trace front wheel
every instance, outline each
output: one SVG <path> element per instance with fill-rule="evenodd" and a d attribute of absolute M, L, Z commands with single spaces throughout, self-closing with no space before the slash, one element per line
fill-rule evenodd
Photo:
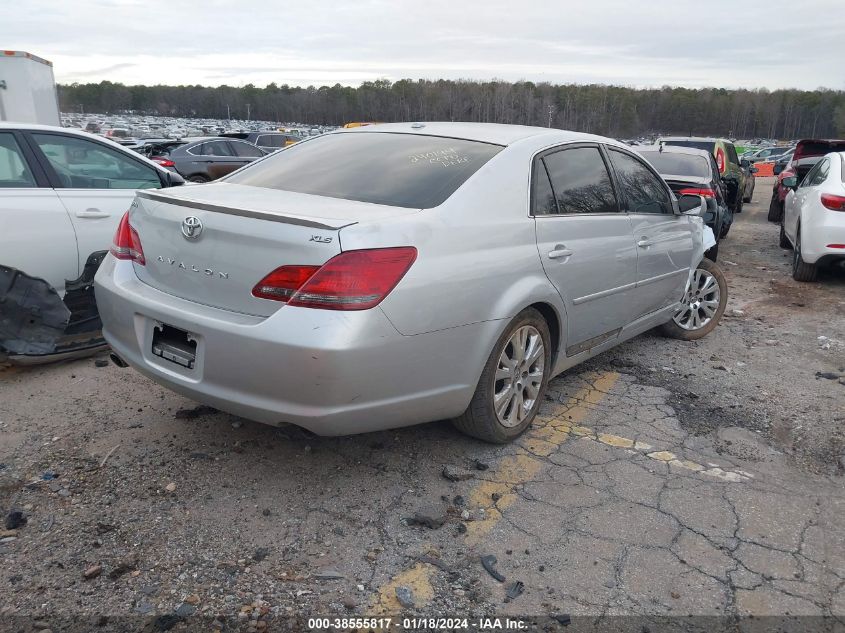
<path fill-rule="evenodd" d="M 694 272 L 686 290 L 679 309 L 670 321 L 662 326 L 662 332 L 670 337 L 688 341 L 700 339 L 705 336 L 717 326 L 725 310 L 728 294 L 727 283 L 719 266 L 707 258 L 703 258 Z"/>
<path fill-rule="evenodd" d="M 502 444 L 512 441 L 528 428 L 536 415 L 544 396 L 551 371 L 551 340 L 548 326 L 542 315 L 531 307 L 516 316 L 496 343 L 485 365 L 469 407 L 461 416 L 452 421 L 461 432 L 488 442 Z"/>

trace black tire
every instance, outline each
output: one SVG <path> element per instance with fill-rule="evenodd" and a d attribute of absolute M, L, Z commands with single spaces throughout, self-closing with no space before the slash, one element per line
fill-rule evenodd
<path fill-rule="evenodd" d="M 210 182 L 210 179 L 205 176 L 197 174 L 198 175 L 193 175 L 186 179 L 188 180 L 188 181 L 196 183 L 205 183 Z"/>
<path fill-rule="evenodd" d="M 737 191 L 737 197 L 735 202 L 735 206 L 733 212 L 734 214 L 738 214 L 742 213 L 743 207 L 743 199 Z"/>
<path fill-rule="evenodd" d="M 816 281 L 818 271 L 818 267 L 815 263 L 811 264 L 804 262 L 801 253 L 801 243 L 800 226 L 796 231 L 796 240 L 794 245 L 793 266 L 793 271 L 792 275 L 794 280 L 802 282 L 811 282 Z"/>
<path fill-rule="evenodd" d="M 780 222 L 783 216 L 783 207 L 781 203 L 775 194 L 772 198 L 770 204 L 768 212 L 767 218 L 769 222 Z"/>
<path fill-rule="evenodd" d="M 674 318 L 661 326 L 661 332 L 666 336 L 680 340 L 689 341 L 700 339 L 707 335 L 717 326 L 723 315 L 727 304 L 728 292 L 727 282 L 719 266 L 705 257 L 697 266 L 697 270 L 702 270 L 714 277 L 718 285 L 719 293 L 718 306 L 714 314 L 705 325 L 697 329 L 685 329 L 675 322 Z"/>
<path fill-rule="evenodd" d="M 785 233 L 784 220 L 782 217 L 779 226 L 779 247 L 787 249 L 793 248 L 787 237 Z"/>
<path fill-rule="evenodd" d="M 503 445 L 513 440 L 521 434 L 531 425 L 544 398 L 551 371 L 551 339 L 548 325 L 542 315 L 534 308 L 526 308 L 514 318 L 495 344 L 482 372 L 473 397 L 466 411 L 452 421 L 456 428 L 466 434 L 484 441 Z M 532 326 L 540 335 L 544 346 L 543 359 L 543 375 L 537 396 L 529 412 L 519 424 L 514 426 L 506 426 L 500 422 L 493 405 L 494 390 L 496 385 L 495 377 L 501 356 L 509 346 L 512 335 L 525 326 Z"/>
<path fill-rule="evenodd" d="M 752 184 L 750 193 L 748 193 L 748 195 L 743 197 L 743 202 L 747 203 L 751 203 L 753 196 L 755 187 L 755 183 L 752 179 Z"/>

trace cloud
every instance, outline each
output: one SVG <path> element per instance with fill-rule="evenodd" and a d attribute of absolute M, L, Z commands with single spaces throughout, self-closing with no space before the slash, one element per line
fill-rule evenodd
<path fill-rule="evenodd" d="M 57 79 L 64 82 L 106 79 L 131 84 L 265 84 L 271 82 L 304 85 L 351 84 L 382 78 L 470 78 L 658 86 L 787 87 L 845 89 L 840 60 L 845 57 L 845 15 L 840 0 L 803 0 L 798 12 L 794 0 L 768 0 L 764 12 L 755 3 L 730 0 L 709 0 L 705 12 L 698 0 L 604 0 L 582 1 L 436 0 L 415 4 L 385 0 L 265 3 L 252 0 L 183 0 L 174 3 L 161 0 L 77 0 L 73 3 L 56 3 L 51 0 L 28 0 L 28 11 L 3 11 L 7 47 L 27 50 L 53 61 Z M 777 15 L 789 15 L 789 20 L 772 20 Z"/>

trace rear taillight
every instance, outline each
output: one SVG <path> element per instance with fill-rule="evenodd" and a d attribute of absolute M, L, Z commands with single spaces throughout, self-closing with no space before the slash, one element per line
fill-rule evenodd
<path fill-rule="evenodd" d="M 407 272 L 416 259 L 417 251 L 412 247 L 387 248 L 346 251 L 332 258 L 322 266 L 283 266 L 271 272 L 254 287 L 252 294 L 257 297 L 284 302 L 292 306 L 337 310 L 366 310 L 378 305 L 393 289 Z"/>
<path fill-rule="evenodd" d="M 677 192 L 681 195 L 696 195 L 701 196 L 707 198 L 715 198 L 715 193 L 712 189 L 706 188 L 686 188 Z"/>
<path fill-rule="evenodd" d="M 845 211 L 845 196 L 840 196 L 832 194 L 825 194 L 821 194 L 821 202 L 824 207 L 830 210 L 837 211 Z"/>
<path fill-rule="evenodd" d="M 175 167 L 175 162 L 169 159 L 161 157 L 152 157 L 151 160 L 156 163 L 164 167 Z"/>
<path fill-rule="evenodd" d="M 719 171 L 721 174 L 725 174 L 725 153 L 721 148 L 717 148 L 716 155 L 716 160 Z"/>
<path fill-rule="evenodd" d="M 116 232 L 110 252 L 115 258 L 125 260 L 131 260 L 141 265 L 145 265 L 145 260 L 143 250 L 139 236 L 137 232 L 129 223 L 129 212 L 127 211 L 121 219 Z"/>

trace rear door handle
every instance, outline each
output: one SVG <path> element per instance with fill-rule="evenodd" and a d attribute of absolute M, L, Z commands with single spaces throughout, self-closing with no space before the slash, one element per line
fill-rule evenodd
<path fill-rule="evenodd" d="M 647 238 L 643 237 L 637 242 L 637 246 L 641 248 L 646 248 L 652 245 L 652 241 Z"/>
<path fill-rule="evenodd" d="M 566 258 L 572 255 L 573 251 L 564 247 L 563 245 L 556 245 L 555 249 L 548 253 L 548 257 L 551 259 L 559 259 Z"/>
<path fill-rule="evenodd" d="M 89 208 L 83 211 L 78 211 L 74 214 L 79 218 L 90 219 L 96 219 L 107 218 L 111 216 L 111 214 L 107 212 L 102 211 L 96 208 Z"/>

